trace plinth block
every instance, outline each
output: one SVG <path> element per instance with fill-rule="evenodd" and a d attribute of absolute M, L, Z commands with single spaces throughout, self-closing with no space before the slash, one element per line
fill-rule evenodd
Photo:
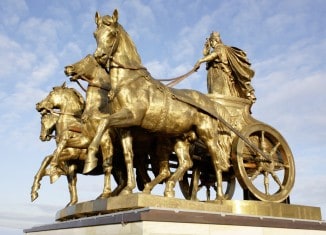
<path fill-rule="evenodd" d="M 322 221 L 281 218 L 256 216 L 247 216 L 224 213 L 220 213 L 197 211 L 149 208 L 144 208 L 88 217 L 61 222 L 25 229 L 24 232 L 29 235 L 57 235 L 61 234 L 70 235 L 102 234 L 119 235 L 151 235 L 155 234 L 160 235 L 179 235 L 183 234 L 200 235 L 218 235 L 222 234 L 243 235 L 265 235 L 270 234 L 303 235 L 307 234 L 312 235 L 317 235 L 326 234 L 326 223 Z"/>

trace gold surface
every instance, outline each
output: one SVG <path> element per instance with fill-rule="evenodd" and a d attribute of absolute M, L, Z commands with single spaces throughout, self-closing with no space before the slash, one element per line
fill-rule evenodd
<path fill-rule="evenodd" d="M 65 208 L 57 212 L 56 217 L 56 221 L 61 221 L 95 215 L 106 214 L 133 209 L 146 208 L 167 208 L 175 210 L 189 210 L 222 213 L 229 213 L 238 215 L 261 216 L 266 216 L 298 219 L 311 220 L 322 220 L 320 208 L 307 206 L 268 202 L 255 201 L 225 200 L 206 202 L 191 201 L 187 200 L 150 195 L 138 193 L 134 194 L 114 197 L 107 199 L 100 199 L 76 204 L 76 205 Z"/>
<path fill-rule="evenodd" d="M 236 179 L 249 196 L 244 199 L 256 199 L 266 202 L 283 202 L 287 200 L 294 184 L 295 176 L 295 168 L 294 159 L 287 143 L 278 131 L 268 125 L 253 118 L 250 111 L 255 99 L 254 90 L 250 83 L 254 73 L 244 51 L 223 44 L 218 32 L 213 32 L 205 44 L 204 57 L 198 60 L 192 71 L 199 69 L 202 62 L 207 64 L 208 94 L 188 89 L 174 89 L 153 78 L 147 69 L 143 66 L 135 44 L 118 20 L 119 16 L 118 11 L 114 9 L 112 16 L 95 14 L 96 29 L 94 33 L 97 47 L 93 55 L 89 55 L 73 64 L 65 66 L 65 74 L 73 81 L 84 80 L 87 84 L 85 98 L 75 90 L 64 85 L 53 88 L 49 95 L 36 105 L 36 109 L 41 115 L 41 140 L 46 141 L 51 139 L 55 133 L 57 147 L 52 154 L 44 158 L 39 170 L 35 175 L 31 193 L 31 200 L 37 199 L 41 179 L 48 174 L 52 183 L 62 175 L 66 175 L 70 194 L 69 206 L 77 204 L 77 173 L 104 174 L 104 188 L 100 196 L 103 200 L 79 204 L 74 207 L 68 207 L 64 212 L 75 216 L 150 206 L 193 209 L 233 213 L 238 210 L 250 214 L 253 209 L 259 214 L 270 210 L 268 206 L 273 204 L 260 204 L 256 208 L 241 201 L 239 210 L 234 201 L 220 201 L 232 198 Z M 165 183 L 164 198 L 141 195 L 130 195 L 136 187 L 144 193 L 149 193 L 158 183 Z M 196 202 L 198 190 L 203 187 L 212 188 L 218 203 L 210 203 L 210 190 L 206 194 L 208 204 Z M 182 193 L 187 200 L 173 199 L 175 192 L 174 188 L 179 181 Z M 111 175 L 113 175 L 118 187 L 111 190 Z M 122 197 L 109 197 L 129 195 L 124 202 Z M 293 214 L 290 210 L 284 210 L 282 216 L 288 213 Z"/>

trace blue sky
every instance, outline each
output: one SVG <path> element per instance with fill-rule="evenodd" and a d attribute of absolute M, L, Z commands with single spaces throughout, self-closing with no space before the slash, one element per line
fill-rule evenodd
<path fill-rule="evenodd" d="M 97 10 L 102 14 L 111 14 L 116 7 L 119 11 L 119 21 L 129 33 L 133 39 L 144 64 L 155 78 L 166 78 L 178 76 L 190 70 L 196 61 L 202 56 L 201 51 L 206 38 L 213 31 L 219 31 L 225 44 L 238 47 L 246 51 L 256 73 L 252 83 L 256 91 L 257 100 L 252 109 L 254 117 L 274 127 L 281 132 L 291 147 L 296 163 L 296 182 L 291 195 L 291 203 L 322 207 L 323 219 L 326 214 L 326 143 L 326 105 L 325 80 L 326 34 L 325 23 L 326 4 L 325 0 L 264 0 L 206 0 L 177 0 L 173 1 L 159 0 L 108 0 L 104 1 L 84 0 L 29 1 L 19 0 L 1 0 L 0 5 L 0 141 L 2 167 L 0 173 L 0 234 L 21 234 L 21 229 L 54 221 L 55 213 L 66 205 L 69 199 L 67 184 L 63 177 L 51 186 L 47 177 L 43 180 L 38 200 L 30 203 L 30 189 L 34 176 L 43 158 L 54 150 L 55 146 L 53 142 L 42 142 L 38 139 L 40 128 L 40 118 L 35 109 L 35 104 L 47 95 L 53 86 L 60 85 L 65 81 L 73 87 L 63 73 L 64 66 L 72 63 L 95 51 L 96 44 L 92 34 L 95 28 L 94 15 Z M 103 181 L 102 177 L 91 177 L 79 176 L 78 189 L 80 201 L 92 200 L 100 194 Z M 203 65 L 198 72 L 177 86 L 181 88 L 192 88 L 206 93 L 206 72 Z M 238 185 L 236 191 L 241 193 L 241 189 Z M 157 194 L 161 196 L 161 191 L 157 190 Z"/>

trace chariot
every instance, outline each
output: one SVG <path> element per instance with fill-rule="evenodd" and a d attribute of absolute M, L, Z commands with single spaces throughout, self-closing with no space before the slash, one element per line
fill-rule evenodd
<path fill-rule="evenodd" d="M 295 176 L 295 166 L 293 156 L 289 147 L 286 141 L 279 132 L 269 125 L 257 120 L 251 116 L 251 103 L 248 99 L 218 95 L 208 94 L 212 100 L 221 104 L 227 108 L 231 115 L 231 120 L 226 121 L 232 133 L 232 146 L 230 155 L 231 161 L 231 166 L 228 171 L 223 173 L 224 192 L 227 199 L 231 199 L 235 191 L 236 179 L 242 187 L 244 199 L 250 199 L 274 202 L 289 202 L 289 194 L 294 184 Z M 210 200 L 210 189 L 216 189 L 216 177 L 212 168 L 209 155 L 204 145 L 199 140 L 192 145 L 191 155 L 194 165 L 184 176 L 179 182 L 182 193 L 186 199 L 197 200 L 197 193 L 202 188 L 206 188 L 206 200 Z"/>

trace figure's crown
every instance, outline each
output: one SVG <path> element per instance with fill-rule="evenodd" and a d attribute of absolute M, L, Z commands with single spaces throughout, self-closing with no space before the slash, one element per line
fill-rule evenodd
<path fill-rule="evenodd" d="M 212 32 L 210 35 L 210 39 L 213 39 L 220 38 L 220 34 L 217 32 Z"/>

